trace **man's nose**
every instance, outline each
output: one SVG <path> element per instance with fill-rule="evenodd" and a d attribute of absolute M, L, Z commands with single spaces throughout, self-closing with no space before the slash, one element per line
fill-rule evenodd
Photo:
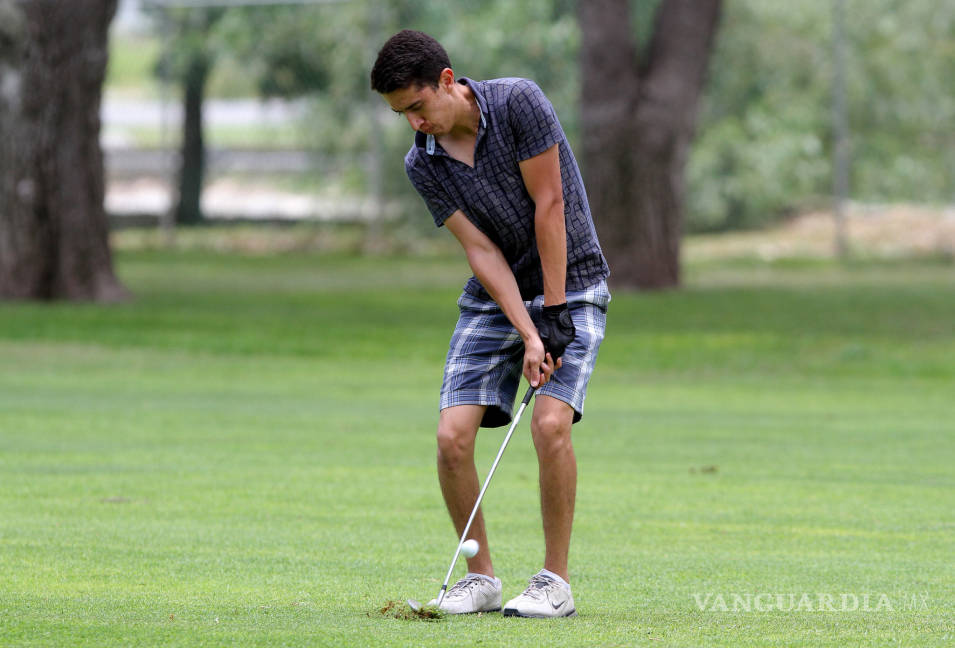
<path fill-rule="evenodd" d="M 406 116 L 411 127 L 416 131 L 418 130 L 425 120 L 420 116 L 409 113 L 407 113 Z"/>

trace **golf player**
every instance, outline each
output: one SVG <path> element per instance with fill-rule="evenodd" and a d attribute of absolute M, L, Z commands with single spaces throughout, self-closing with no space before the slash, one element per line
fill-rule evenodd
<path fill-rule="evenodd" d="M 502 610 L 508 616 L 561 617 L 577 615 L 569 581 L 568 558 L 576 491 L 576 463 L 570 429 L 583 415 L 585 394 L 604 332 L 609 295 L 605 280 L 610 273 L 597 239 L 579 169 L 551 103 L 531 80 L 512 78 L 478 81 L 455 77 L 447 52 L 436 40 L 421 32 L 406 30 L 394 35 L 381 49 L 371 74 L 371 86 L 417 131 L 405 161 L 406 172 L 439 226 L 445 226 L 459 240 L 473 273 L 458 301 L 460 316 L 450 341 L 443 379 L 437 435 L 438 477 L 446 505 L 459 535 L 463 531 L 480 489 L 474 458 L 477 429 L 508 425 L 521 375 L 538 388 L 530 427 L 539 462 L 539 479 L 545 548 L 543 569 L 532 577 L 525 591 L 502 606 L 502 583 L 494 574 L 484 521 L 479 511 L 469 532 L 481 548 L 468 562 L 469 573 L 449 589 L 440 606 L 451 614 Z"/>

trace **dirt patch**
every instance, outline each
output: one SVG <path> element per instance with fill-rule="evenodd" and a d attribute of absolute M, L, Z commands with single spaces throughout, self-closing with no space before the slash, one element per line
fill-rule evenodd
<path fill-rule="evenodd" d="M 412 609 L 408 603 L 404 601 L 389 600 L 379 609 L 375 613 L 375 615 L 406 620 L 413 620 L 434 621 L 442 619 L 446 616 L 445 612 L 433 606 L 423 606 L 416 610 Z"/>

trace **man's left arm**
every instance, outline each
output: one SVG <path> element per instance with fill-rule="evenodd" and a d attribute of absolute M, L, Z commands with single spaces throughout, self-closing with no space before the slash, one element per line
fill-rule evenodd
<path fill-rule="evenodd" d="M 543 274 L 544 306 L 538 330 L 545 349 L 555 361 L 562 356 L 565 349 L 575 338 L 575 328 L 567 307 L 565 290 L 567 262 L 567 248 L 563 196 L 560 168 L 559 145 L 555 144 L 545 151 L 519 163 L 524 183 L 535 204 L 535 234 Z"/>
<path fill-rule="evenodd" d="M 519 163 L 524 184 L 535 204 L 535 232 L 543 275 L 545 307 L 566 303 L 565 289 L 567 260 L 566 231 L 559 154 L 559 145 L 555 144 L 546 151 Z"/>

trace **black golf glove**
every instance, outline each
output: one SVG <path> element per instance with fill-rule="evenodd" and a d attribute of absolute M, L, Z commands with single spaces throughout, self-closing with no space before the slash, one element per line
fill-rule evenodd
<path fill-rule="evenodd" d="M 546 352 L 551 354 L 551 358 L 555 361 L 562 356 L 567 346 L 575 339 L 576 330 L 566 303 L 550 306 L 544 306 L 541 318 L 538 324 L 538 331 Z"/>

